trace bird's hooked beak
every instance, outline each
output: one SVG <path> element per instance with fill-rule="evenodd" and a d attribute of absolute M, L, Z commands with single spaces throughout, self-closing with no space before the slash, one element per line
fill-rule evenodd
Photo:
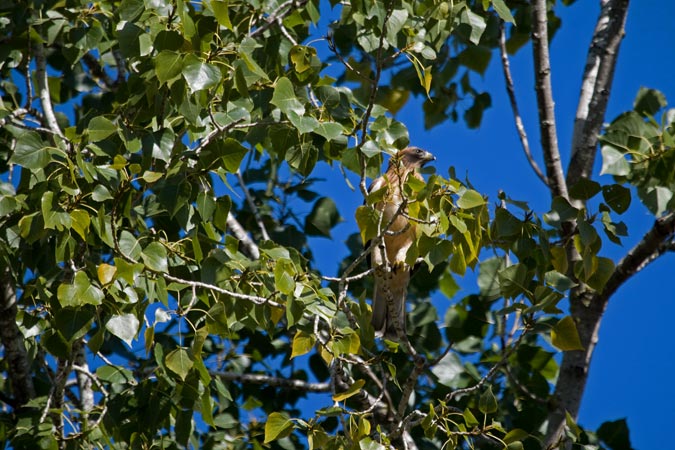
<path fill-rule="evenodd" d="M 424 151 L 424 153 L 421 158 L 422 162 L 422 166 L 429 162 L 437 160 L 436 159 L 436 158 L 432 153 L 428 151 Z"/>

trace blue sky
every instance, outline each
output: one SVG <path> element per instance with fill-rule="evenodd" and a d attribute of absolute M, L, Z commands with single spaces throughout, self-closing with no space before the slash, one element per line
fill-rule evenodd
<path fill-rule="evenodd" d="M 594 430 L 604 421 L 627 418 L 634 449 L 663 448 L 664 431 L 669 430 L 675 415 L 675 406 L 667 390 L 669 374 L 675 372 L 675 354 L 670 343 L 672 320 L 675 315 L 675 290 L 665 285 L 673 272 L 673 255 L 665 255 L 624 285 L 611 299 L 600 332 L 600 341 L 595 353 L 580 415 L 580 424 Z M 512 198 L 525 201 L 540 215 L 547 211 L 550 197 L 527 163 L 516 133 L 497 54 L 484 77 L 474 76 L 475 84 L 490 92 L 493 106 L 485 114 L 479 130 L 468 130 L 464 124 L 447 122 L 431 130 L 424 130 L 419 98 L 409 103 L 396 117 L 409 128 L 412 144 L 428 149 L 437 156 L 436 169 L 443 174 L 452 164 L 460 177 L 467 175 L 476 189 L 494 200 L 501 188 Z M 622 44 L 606 121 L 631 108 L 638 89 L 643 86 L 661 90 L 669 100 L 675 102 L 675 87 L 673 81 L 674 62 L 670 45 L 675 41 L 675 3 L 652 0 L 631 2 L 625 38 Z M 584 63 L 599 8 L 599 2 L 581 0 L 569 8 L 558 7 L 557 11 L 562 20 L 562 26 L 551 44 L 552 73 L 559 141 L 564 162 L 569 156 L 572 129 Z M 334 231 L 334 240 L 312 239 L 315 256 L 330 254 L 330 258 L 317 257 L 319 267 L 329 274 L 335 273 L 338 263 L 347 253 L 342 240 L 357 229 L 352 211 L 363 201 L 359 193 L 348 189 L 338 171 L 325 170 L 330 180 L 330 190 L 345 220 Z M 532 149 L 542 168 L 530 46 L 511 58 L 511 63 L 519 104 Z M 654 218 L 633 196 L 632 208 L 620 218 L 628 225 L 630 234 L 621 247 L 607 242 L 603 248 L 602 254 L 617 260 L 653 225 Z M 611 183 L 610 176 L 598 177 L 601 161 L 598 155 L 594 179 L 602 183 Z M 472 280 L 466 279 L 464 294 L 471 292 Z M 439 297 L 433 300 L 440 309 L 447 300 Z M 325 43 L 314 43 L 323 54 Z"/>

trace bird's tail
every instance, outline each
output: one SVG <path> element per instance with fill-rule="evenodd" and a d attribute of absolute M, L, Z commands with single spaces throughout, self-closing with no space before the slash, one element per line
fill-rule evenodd
<path fill-rule="evenodd" d="M 408 285 L 410 280 L 410 270 L 402 270 L 394 270 L 380 274 L 376 274 L 375 278 L 372 308 L 372 317 L 371 322 L 377 335 L 383 336 L 392 340 L 397 340 L 398 336 L 396 329 L 396 321 L 397 319 L 404 334 L 406 333 L 406 319 L 405 315 L 406 311 L 405 304 L 407 296 Z M 390 312 L 387 302 L 387 298 L 391 298 L 392 302 L 393 310 Z"/>

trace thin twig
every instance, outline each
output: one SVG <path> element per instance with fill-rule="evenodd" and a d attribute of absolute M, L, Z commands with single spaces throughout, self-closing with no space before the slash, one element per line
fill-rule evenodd
<path fill-rule="evenodd" d="M 502 66 L 505 79 L 506 87 L 507 92 L 513 113 L 517 132 L 520 139 L 523 150 L 530 165 L 540 180 L 547 186 L 549 185 L 548 180 L 534 159 L 530 149 L 529 142 L 516 99 L 514 83 L 510 69 L 510 64 L 506 48 L 505 25 L 503 21 L 500 21 L 500 37 L 499 41 Z"/>

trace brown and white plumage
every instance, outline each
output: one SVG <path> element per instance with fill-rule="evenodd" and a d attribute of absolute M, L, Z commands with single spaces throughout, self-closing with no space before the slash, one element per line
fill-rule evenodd
<path fill-rule="evenodd" d="M 384 175 L 374 180 L 368 191 L 374 192 L 387 186 L 385 198 L 374 206 L 383 213 L 382 221 L 383 227 L 391 222 L 388 232 L 384 235 L 383 246 L 372 249 L 370 257 L 371 266 L 377 268 L 374 277 L 374 286 L 371 322 L 377 333 L 392 338 L 397 338 L 397 321 L 404 334 L 406 329 L 405 320 L 405 305 L 412 268 L 405 262 L 407 251 L 414 242 L 416 235 L 414 222 L 409 221 L 404 215 L 400 214 L 394 218 L 404 199 L 402 190 L 408 175 L 424 180 L 417 170 L 436 158 L 431 153 L 416 147 L 407 147 L 393 156 Z M 389 298 L 392 306 L 387 306 Z"/>

